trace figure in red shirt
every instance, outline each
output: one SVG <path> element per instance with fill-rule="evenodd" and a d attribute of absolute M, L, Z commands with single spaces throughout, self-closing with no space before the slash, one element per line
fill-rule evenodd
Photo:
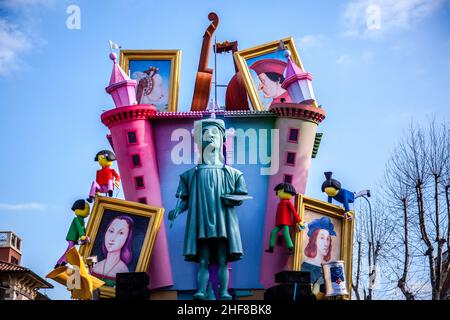
<path fill-rule="evenodd" d="M 88 202 L 92 203 L 97 193 L 107 193 L 111 198 L 113 194 L 114 185 L 119 189 L 120 176 L 115 170 L 110 168 L 112 164 L 112 162 L 116 160 L 114 153 L 108 150 L 102 150 L 96 154 L 94 161 L 97 161 L 102 168 L 102 169 L 97 171 L 96 175 L 96 179 L 97 180 L 93 181 L 89 195 Z"/>
<path fill-rule="evenodd" d="M 272 253 L 274 249 L 276 236 L 278 232 L 282 229 L 286 244 L 289 251 L 289 254 L 293 254 L 293 250 L 294 246 L 290 236 L 290 232 L 289 227 L 297 225 L 300 229 L 304 229 L 305 227 L 300 218 L 294 206 L 291 201 L 292 196 L 296 195 L 296 190 L 291 184 L 287 183 L 280 183 L 273 189 L 276 193 L 280 200 L 277 209 L 276 215 L 275 228 L 271 231 L 269 248 L 264 251 Z"/>

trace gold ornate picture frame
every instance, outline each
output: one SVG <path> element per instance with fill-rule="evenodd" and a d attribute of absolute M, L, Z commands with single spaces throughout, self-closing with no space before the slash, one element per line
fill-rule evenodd
<path fill-rule="evenodd" d="M 255 83 L 249 67 L 256 60 L 268 58 L 282 60 L 286 63 L 287 59 L 283 54 L 283 51 L 279 50 L 280 41 L 282 40 L 286 48 L 290 51 L 292 60 L 304 71 L 303 65 L 298 54 L 294 41 L 295 40 L 291 37 L 286 38 L 268 43 L 240 51 L 234 53 L 234 58 L 239 70 L 241 73 L 251 102 L 254 110 L 259 111 L 268 110 L 264 106 L 263 102 L 258 91 L 258 83 Z"/>
<path fill-rule="evenodd" d="M 107 276 L 96 273 L 96 266 L 107 265 L 108 255 L 112 252 L 120 250 L 120 262 L 128 268 L 128 272 L 146 272 L 150 263 L 151 255 L 157 234 L 163 218 L 164 209 L 139 203 L 113 198 L 97 196 L 88 223 L 86 233 L 90 240 L 89 244 L 80 246 L 80 254 L 84 260 L 92 256 L 97 256 L 98 262 L 94 265 L 92 274 L 103 280 L 100 276 Z M 122 226 L 128 225 L 128 231 L 126 241 L 120 239 L 120 236 L 108 235 L 109 242 L 106 241 L 107 235 L 115 226 L 114 221 L 120 221 Z M 99 288 L 100 292 L 100 297 L 107 298 L 111 298 L 115 296 L 115 287 L 104 285 Z M 122 259 L 125 251 L 127 251 L 125 263 Z M 123 245 L 118 249 L 119 243 L 122 241 Z"/>
<path fill-rule="evenodd" d="M 303 264 L 308 258 L 305 253 L 310 253 L 306 249 L 311 238 L 308 237 L 308 224 L 317 219 L 325 218 L 325 220 L 333 223 L 335 236 L 330 237 L 330 246 L 329 251 L 336 251 L 330 252 L 328 257 L 329 261 L 323 261 L 328 262 L 339 260 L 343 260 L 344 264 L 347 287 L 349 294 L 343 299 L 351 299 L 352 279 L 352 267 L 354 220 L 349 220 L 345 219 L 344 214 L 345 210 L 341 207 L 333 204 L 301 195 L 297 195 L 295 203 L 296 209 L 301 219 L 307 225 L 304 230 L 295 233 L 295 243 L 294 256 L 292 270 L 300 271 L 308 266 Z M 318 296 L 318 298 L 322 297 L 323 295 Z M 333 242 L 335 245 L 333 249 Z"/>
<path fill-rule="evenodd" d="M 137 100 L 139 104 L 153 104 L 157 107 L 158 111 L 163 111 L 176 112 L 178 107 L 178 100 L 181 58 L 181 50 L 120 50 L 120 65 L 123 70 L 128 73 L 131 78 L 137 81 L 137 86 L 136 90 L 137 96 Z"/>

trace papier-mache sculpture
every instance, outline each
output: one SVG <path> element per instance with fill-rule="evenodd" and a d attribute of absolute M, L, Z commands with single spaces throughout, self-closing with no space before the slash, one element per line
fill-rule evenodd
<path fill-rule="evenodd" d="M 281 183 L 276 186 L 274 190 L 277 196 L 280 200 L 278 204 L 277 209 L 274 229 L 272 229 L 270 237 L 269 248 L 264 251 L 272 253 L 274 249 L 275 244 L 276 236 L 281 229 L 283 231 L 284 239 L 290 255 L 292 255 L 294 250 L 294 246 L 292 240 L 290 236 L 290 227 L 297 225 L 299 230 L 303 230 L 305 227 L 301 221 L 300 217 L 291 201 L 292 197 L 296 195 L 297 193 L 293 185 L 289 183 Z"/>
<path fill-rule="evenodd" d="M 223 147 L 225 139 L 225 121 L 213 118 L 204 119 L 194 122 L 194 138 L 200 152 L 200 160 L 197 166 L 181 174 L 177 194 L 179 200 L 175 209 L 169 211 L 169 220 L 173 221 L 181 212 L 188 211 L 184 242 L 184 252 L 185 260 L 199 263 L 198 278 L 198 290 L 192 298 L 199 300 L 203 300 L 208 298 L 207 290 L 209 275 L 208 267 L 210 263 L 217 263 L 218 267 L 219 289 L 219 299 L 228 301 L 232 298 L 228 291 L 228 281 L 229 277 L 227 263 L 233 261 L 239 260 L 243 254 L 238 218 L 233 208 L 242 204 L 243 200 L 249 199 L 243 173 L 224 164 Z"/>
<path fill-rule="evenodd" d="M 344 206 L 345 213 L 344 214 L 346 219 L 350 220 L 352 217 L 350 213 L 350 209 L 349 204 L 354 202 L 356 198 L 365 196 L 370 197 L 371 195 L 370 190 L 363 190 L 359 192 L 352 192 L 341 187 L 341 183 L 335 179 L 332 178 L 332 172 L 325 172 L 324 174 L 326 178 L 322 185 L 322 192 L 325 192 L 328 196 L 328 202 L 331 203 L 333 199 L 340 203 Z"/>
<path fill-rule="evenodd" d="M 88 300 L 93 299 L 93 292 L 104 284 L 104 282 L 97 278 L 89 274 L 89 272 L 82 258 L 75 247 L 73 247 L 65 253 L 65 258 L 69 265 L 69 266 L 64 265 L 57 268 L 50 272 L 46 277 L 55 281 L 67 287 L 67 288 L 71 293 L 71 299 Z"/>
<path fill-rule="evenodd" d="M 85 226 L 84 219 L 88 217 L 90 213 L 90 205 L 84 199 L 80 199 L 75 201 L 71 208 L 75 215 L 73 219 L 67 234 L 66 239 L 68 242 L 68 246 L 67 248 L 61 257 L 57 262 L 55 266 L 55 269 L 66 264 L 67 262 L 66 256 L 67 252 L 71 249 L 77 244 L 83 245 L 89 243 L 89 239 L 86 235 L 86 231 Z"/>
<path fill-rule="evenodd" d="M 96 180 L 92 182 L 92 183 L 89 195 L 88 202 L 92 203 L 97 193 L 104 193 L 111 197 L 113 196 L 114 186 L 119 188 L 120 184 L 120 176 L 115 170 L 111 168 L 112 164 L 116 159 L 115 155 L 112 151 L 106 150 L 101 150 L 95 155 L 94 161 L 98 162 L 102 169 L 96 171 Z"/>

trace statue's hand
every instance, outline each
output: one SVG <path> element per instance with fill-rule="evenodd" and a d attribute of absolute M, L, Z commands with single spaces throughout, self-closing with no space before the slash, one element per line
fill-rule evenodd
<path fill-rule="evenodd" d="M 176 220 L 175 219 L 178 215 L 179 214 L 179 210 L 177 208 L 175 209 L 174 209 L 170 211 L 169 210 L 169 214 L 168 217 L 170 221 Z"/>

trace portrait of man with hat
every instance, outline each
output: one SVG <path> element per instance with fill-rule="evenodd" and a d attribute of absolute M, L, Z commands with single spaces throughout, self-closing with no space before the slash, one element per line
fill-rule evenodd
<path fill-rule="evenodd" d="M 301 266 L 301 270 L 310 272 L 311 276 L 311 281 L 316 289 L 312 291 L 317 291 L 324 282 L 323 277 L 322 264 L 330 261 L 332 256 L 333 248 L 332 242 L 333 242 L 332 238 L 337 236 L 333 222 L 329 217 L 324 216 L 313 220 L 307 224 L 308 231 L 307 234 L 307 244 L 304 250 L 304 258 Z M 315 292 L 316 295 L 319 292 Z"/>
<path fill-rule="evenodd" d="M 262 59 L 255 62 L 250 65 L 249 69 L 253 70 L 257 75 L 259 80 L 259 84 L 257 85 L 257 89 L 262 92 L 264 98 L 269 99 L 273 99 L 264 107 L 267 109 L 274 103 L 287 102 L 285 103 L 293 102 L 287 91 L 280 86 L 284 80 L 284 72 L 288 63 L 278 59 L 268 58 L 266 59 Z"/>

